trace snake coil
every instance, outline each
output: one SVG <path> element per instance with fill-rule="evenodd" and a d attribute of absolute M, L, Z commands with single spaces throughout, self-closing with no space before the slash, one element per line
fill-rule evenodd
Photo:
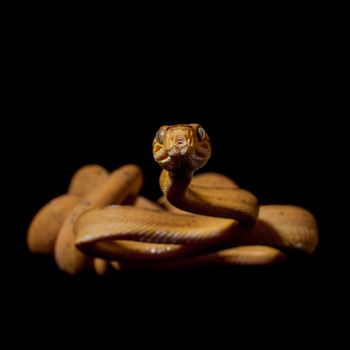
<path fill-rule="evenodd" d="M 160 178 L 160 186 L 164 196 L 156 203 L 139 195 L 143 179 L 141 169 L 135 165 L 125 165 L 110 173 L 99 165 L 88 165 L 78 170 L 73 176 L 67 193 L 52 200 L 39 211 L 30 224 L 27 237 L 29 249 L 35 253 L 53 254 L 59 268 L 71 274 L 76 274 L 87 268 L 94 268 L 98 274 L 105 274 L 111 266 L 118 270 L 125 269 L 167 270 L 218 264 L 259 265 L 276 263 L 286 259 L 288 250 L 292 249 L 311 254 L 318 244 L 317 224 L 312 214 L 303 208 L 287 205 L 259 205 L 254 195 L 240 188 L 230 179 L 223 175 L 215 173 L 205 173 L 194 176 L 194 172 L 205 165 L 211 154 L 211 145 L 208 135 L 199 124 L 180 124 L 171 126 L 163 126 L 157 132 L 153 142 L 153 154 L 156 161 L 163 169 Z"/>

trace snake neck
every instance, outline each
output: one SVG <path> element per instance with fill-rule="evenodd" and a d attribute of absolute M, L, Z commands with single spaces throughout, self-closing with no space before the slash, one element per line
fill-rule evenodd
<path fill-rule="evenodd" d="M 191 185 L 193 173 L 174 173 L 163 170 L 160 177 L 160 186 L 165 197 L 171 204 L 183 210 L 202 215 L 214 216 L 238 220 L 242 223 L 250 225 L 254 225 L 258 212 L 258 207 L 256 198 L 250 192 L 236 188 L 214 188 L 206 186 Z"/>
<path fill-rule="evenodd" d="M 204 188 L 190 184 L 193 177 L 193 172 L 171 172 L 163 170 L 160 176 L 160 186 L 163 193 L 169 203 L 178 208 L 193 213 L 203 215 L 227 217 L 227 214 L 215 206 L 214 202 L 210 199 L 204 199 L 201 193 Z"/>
<path fill-rule="evenodd" d="M 162 191 L 164 195 L 170 203 L 176 206 L 181 206 L 187 199 L 187 194 L 188 188 L 191 182 L 193 174 L 191 173 L 174 173 L 163 170 L 160 176 L 160 186 Z"/>

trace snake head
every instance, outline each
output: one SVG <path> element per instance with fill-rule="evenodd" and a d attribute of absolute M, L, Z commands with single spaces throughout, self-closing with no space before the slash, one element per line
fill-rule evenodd
<path fill-rule="evenodd" d="M 153 142 L 153 153 L 155 161 L 164 169 L 171 172 L 192 172 L 204 166 L 210 157 L 211 153 L 211 149 L 210 140 L 204 129 L 198 124 L 176 124 L 178 125 L 166 126 L 162 126 L 157 132 Z"/>

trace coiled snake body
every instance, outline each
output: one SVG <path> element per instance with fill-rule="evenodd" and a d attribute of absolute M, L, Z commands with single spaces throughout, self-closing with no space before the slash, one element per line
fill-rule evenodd
<path fill-rule="evenodd" d="M 67 194 L 55 199 L 42 208 L 33 220 L 28 231 L 28 246 L 34 252 L 53 253 L 59 268 L 74 275 L 86 267 L 93 266 L 99 274 L 107 272 L 109 266 L 119 269 L 147 269 L 158 270 L 175 269 L 213 264 L 241 264 L 250 265 L 269 264 L 285 260 L 288 249 L 295 249 L 309 253 L 313 252 L 318 242 L 317 226 L 313 215 L 303 208 L 284 205 L 264 205 L 259 207 L 254 195 L 240 188 L 230 179 L 220 174 L 208 173 L 193 176 L 194 172 L 206 164 L 211 154 L 210 140 L 203 128 L 197 124 L 181 124 L 170 126 L 164 126 L 159 129 L 153 142 L 153 157 L 163 169 L 160 178 L 160 186 L 164 195 L 157 204 L 137 195 L 142 187 L 142 172 L 136 165 L 125 165 L 110 174 L 100 166 L 88 166 L 81 169 L 74 175 Z"/>

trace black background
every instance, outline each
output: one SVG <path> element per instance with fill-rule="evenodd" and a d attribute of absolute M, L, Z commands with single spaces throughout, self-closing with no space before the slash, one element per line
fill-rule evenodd
<path fill-rule="evenodd" d="M 11 207 L 15 209 L 14 226 L 6 271 L 10 276 L 10 290 L 22 308 L 29 306 L 30 314 L 37 312 L 48 314 L 65 310 L 78 310 L 85 315 L 97 310 L 113 309 L 113 301 L 120 300 L 138 307 L 166 305 L 177 300 L 181 308 L 190 305 L 198 311 L 224 308 L 286 306 L 300 315 L 306 304 L 310 311 L 326 307 L 313 297 L 336 279 L 330 264 L 332 224 L 327 206 L 331 180 L 323 170 L 334 162 L 329 150 L 328 138 L 336 121 L 332 111 L 333 105 L 322 42 L 310 34 L 298 35 L 287 31 L 278 35 L 254 33 L 248 41 L 237 43 L 237 37 L 225 38 L 216 37 L 202 42 L 195 36 L 186 43 L 166 44 L 170 37 L 163 38 L 153 47 L 141 33 L 123 43 L 123 36 L 111 42 L 100 37 L 75 37 L 62 42 L 59 33 L 42 36 L 23 33 L 19 52 L 14 57 L 14 75 L 8 90 L 16 93 L 10 100 L 9 129 L 13 133 L 12 142 L 4 148 L 9 150 L 10 179 L 16 185 L 11 188 Z M 293 257 L 284 265 L 258 268 L 248 267 L 208 268 L 197 271 L 155 274 L 134 272 L 113 273 L 104 278 L 89 273 L 71 277 L 58 270 L 52 257 L 31 255 L 26 248 L 26 231 L 33 216 L 49 200 L 65 192 L 72 175 L 82 165 L 97 163 L 111 170 L 127 163 L 137 163 L 143 170 L 145 179 L 142 194 L 152 199 L 159 198 L 158 177 L 161 170 L 152 158 L 151 145 L 155 133 L 162 124 L 199 122 L 211 137 L 213 148 L 212 157 L 204 170 L 221 172 L 233 178 L 242 187 L 253 192 L 262 203 L 292 204 L 308 208 L 315 216 L 319 226 L 320 244 L 312 257 Z"/>

